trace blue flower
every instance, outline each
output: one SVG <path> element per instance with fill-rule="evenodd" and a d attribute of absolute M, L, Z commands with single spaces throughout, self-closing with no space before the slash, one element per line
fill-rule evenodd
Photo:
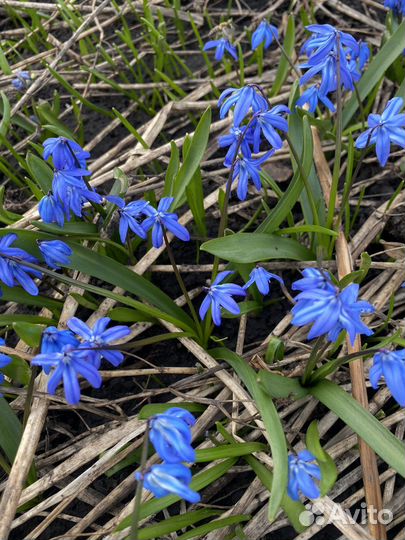
<path fill-rule="evenodd" d="M 59 330 L 55 326 L 50 326 L 45 329 L 42 334 L 41 347 L 41 354 L 60 352 L 64 346 L 69 345 L 73 348 L 79 348 L 80 343 L 75 337 L 73 333 L 69 330 Z M 52 367 L 48 366 L 43 366 L 43 370 L 48 375 Z"/>
<path fill-rule="evenodd" d="M 302 48 L 314 64 L 325 58 L 331 51 L 336 53 L 338 46 L 338 38 L 339 36 L 340 45 L 343 54 L 341 56 L 345 57 L 345 52 L 342 47 L 346 47 L 352 54 L 359 54 L 359 43 L 349 34 L 338 30 L 331 25 L 327 24 L 314 24 L 306 27 L 307 30 L 314 34 L 307 40 Z"/>
<path fill-rule="evenodd" d="M 51 155 L 53 160 L 54 166 L 57 170 L 64 169 L 76 169 L 79 164 L 82 169 L 86 169 L 86 160 L 91 156 L 88 152 L 83 150 L 79 144 L 71 140 L 64 137 L 58 137 L 54 138 L 49 138 L 44 141 L 43 146 L 44 148 L 43 157 L 46 161 Z"/>
<path fill-rule="evenodd" d="M 142 226 L 143 230 L 146 232 L 152 228 L 152 243 L 155 248 L 161 247 L 163 243 L 163 227 L 169 231 L 178 238 L 183 241 L 189 241 L 190 237 L 189 233 L 185 227 L 178 223 L 178 214 L 170 213 L 168 211 L 174 199 L 173 197 L 164 197 L 159 202 L 157 210 L 150 205 L 146 206 L 143 211 L 148 217 L 143 221 Z"/>
<path fill-rule="evenodd" d="M 98 388 L 102 385 L 102 380 L 100 375 L 96 368 L 91 363 L 87 361 L 84 352 L 74 348 L 70 345 L 64 345 L 60 352 L 47 353 L 36 355 L 32 360 L 31 364 L 41 366 L 46 370 L 54 369 L 49 379 L 47 389 L 50 394 L 54 395 L 59 384 L 63 381 L 65 397 L 68 403 L 72 405 L 79 403 L 81 394 L 78 376 L 80 375 L 86 379 L 93 388 Z"/>
<path fill-rule="evenodd" d="M 269 23 L 267 20 L 263 20 L 259 25 L 254 32 L 252 36 L 252 50 L 257 49 L 262 42 L 265 49 L 269 48 L 274 38 L 278 39 L 279 36 L 277 28 Z"/>
<path fill-rule="evenodd" d="M 374 362 L 369 374 L 370 382 L 374 389 L 378 389 L 378 382 L 382 376 L 384 377 L 387 385 L 393 396 L 401 407 L 405 407 L 405 349 L 394 351 L 390 351 L 385 349 L 378 352 L 374 357 Z"/>
<path fill-rule="evenodd" d="M 376 152 L 378 160 L 381 166 L 385 166 L 387 162 L 390 152 L 390 145 L 395 144 L 405 149 L 405 113 L 399 114 L 404 105 L 403 98 L 396 97 L 389 101 L 382 115 L 372 114 L 368 116 L 368 129 L 358 137 L 355 144 L 356 148 L 364 148 L 374 144 L 376 145 Z"/>
<path fill-rule="evenodd" d="M 255 115 L 254 142 L 253 150 L 256 154 L 260 150 L 261 132 L 271 146 L 272 146 L 276 149 L 280 149 L 284 143 L 276 130 L 279 130 L 283 132 L 288 132 L 288 121 L 280 115 L 285 114 L 290 114 L 290 110 L 285 105 L 278 105 L 268 111 L 260 112 Z"/>
<path fill-rule="evenodd" d="M 59 227 L 63 227 L 65 219 L 64 209 L 62 205 L 55 197 L 51 191 L 45 196 L 43 197 L 39 203 L 39 213 L 44 222 L 49 223 L 57 223 Z"/>
<path fill-rule="evenodd" d="M 283 279 L 276 275 L 267 271 L 267 270 L 262 267 L 258 266 L 254 268 L 250 274 L 249 279 L 246 283 L 243 288 L 247 289 L 255 283 L 258 289 L 261 294 L 265 295 L 269 294 L 270 290 L 270 285 L 269 283 L 271 279 L 275 279 L 283 285 L 284 283 Z"/>
<path fill-rule="evenodd" d="M 113 342 L 128 336 L 131 332 L 130 328 L 124 325 L 120 325 L 107 329 L 108 324 L 112 321 L 107 317 L 101 318 L 95 323 L 93 329 L 78 318 L 74 317 L 67 321 L 68 328 L 84 339 L 81 348 L 83 349 L 90 348 L 95 350 L 88 351 L 89 361 L 99 369 L 102 357 L 116 367 L 123 362 L 125 356 L 119 350 L 103 349 L 104 346 L 109 346 Z"/>
<path fill-rule="evenodd" d="M 288 455 L 289 472 L 288 489 L 287 489 L 289 497 L 295 501 L 299 501 L 299 490 L 307 497 L 311 499 L 315 499 L 319 498 L 321 494 L 318 486 L 314 479 L 321 481 L 321 472 L 319 466 L 315 463 L 316 459 L 311 452 L 305 450 L 298 453 L 298 456 Z"/>
<path fill-rule="evenodd" d="M 0 353 L 0 369 L 4 368 L 12 362 L 12 358 L 5 354 L 4 353 Z M 4 374 L 0 372 L 0 384 L 1 386 L 4 382 Z M 5 346 L 6 344 L 4 339 L 0 337 L 0 346 Z M 2 397 L 2 395 L 0 392 L 0 397 Z"/>
<path fill-rule="evenodd" d="M 195 451 L 191 445 L 192 436 L 190 427 L 196 423 L 193 415 L 184 409 L 178 408 L 172 408 L 161 414 L 155 415 L 150 422 L 150 439 L 160 457 L 167 463 L 194 462 L 196 458 Z"/>
<path fill-rule="evenodd" d="M 73 167 L 69 169 L 59 169 L 55 170 L 52 185 L 52 190 L 55 195 L 59 198 L 62 203 L 65 203 L 65 207 L 68 206 L 65 202 L 65 198 L 67 187 L 72 187 L 78 189 L 87 189 L 82 177 L 86 176 L 91 174 L 91 172 L 80 168 Z"/>
<path fill-rule="evenodd" d="M 335 288 L 328 272 L 324 270 L 320 270 L 316 268 L 307 268 L 302 271 L 304 277 L 298 280 L 293 283 L 291 288 L 294 290 L 298 290 L 303 291 L 313 289 L 326 289 L 332 292 L 335 292 Z"/>
<path fill-rule="evenodd" d="M 241 200 L 246 200 L 248 189 L 248 181 L 251 179 L 257 190 L 260 191 L 262 187 L 260 177 L 261 166 L 270 156 L 274 154 L 275 150 L 271 150 L 260 158 L 256 159 L 239 156 L 235 164 L 233 172 L 233 182 L 238 178 L 237 196 Z"/>
<path fill-rule="evenodd" d="M 31 80 L 31 77 L 28 71 L 20 71 L 16 73 L 16 78 L 12 79 L 11 83 L 16 90 L 21 91 L 25 90 L 27 88 L 28 84 Z"/>
<path fill-rule="evenodd" d="M 338 64 L 336 52 L 329 52 L 327 56 L 321 58 L 321 60 L 315 62 L 313 57 L 310 58 L 307 63 L 300 66 L 301 68 L 309 70 L 300 78 L 300 86 L 305 84 L 316 75 L 320 74 L 322 79 L 319 87 L 319 91 L 322 96 L 334 91 L 337 89 L 337 70 Z M 344 88 L 351 91 L 354 91 L 354 82 L 357 82 L 361 75 L 356 71 L 350 71 L 349 65 L 343 51 L 341 51 L 340 60 L 340 81 Z"/>
<path fill-rule="evenodd" d="M 189 487 L 192 477 L 191 472 L 187 467 L 182 464 L 161 464 L 159 465 L 153 465 L 144 475 L 140 472 L 135 472 L 135 477 L 138 481 L 143 480 L 145 488 L 152 492 L 156 498 L 161 498 L 170 494 L 174 494 L 191 503 L 197 503 L 201 500 L 200 495 Z"/>
<path fill-rule="evenodd" d="M 146 239 L 147 236 L 145 231 L 137 220 L 144 212 L 145 208 L 149 206 L 149 202 L 142 200 L 134 201 L 126 205 L 123 200 L 117 197 L 108 196 L 107 200 L 116 204 L 119 208 L 118 212 L 119 216 L 119 230 L 121 242 L 125 244 L 129 229 L 142 239 Z"/>
<path fill-rule="evenodd" d="M 248 85 L 239 89 L 233 88 L 229 88 L 223 91 L 218 101 L 218 105 L 220 108 L 220 118 L 224 118 L 228 113 L 231 107 L 235 106 L 234 111 L 234 126 L 238 128 L 246 116 L 250 108 L 255 112 L 260 112 L 268 110 L 268 103 L 264 96 L 253 86 Z"/>
<path fill-rule="evenodd" d="M 341 291 L 337 288 L 329 285 L 325 288 L 310 288 L 306 289 L 295 297 L 296 304 L 292 309 L 293 318 L 292 325 L 303 326 L 314 323 L 308 335 L 308 340 L 327 334 L 330 341 L 336 341 L 341 331 L 346 330 L 349 335 L 351 343 L 354 344 L 357 334 L 371 335 L 374 333 L 361 321 L 361 314 L 374 312 L 373 306 L 367 302 L 357 300 L 359 289 L 359 284 L 351 284 Z"/>
<path fill-rule="evenodd" d="M 206 51 L 210 49 L 215 48 L 216 49 L 215 54 L 215 59 L 220 62 L 223 58 L 226 51 L 235 59 L 233 60 L 238 60 L 238 57 L 236 47 L 231 44 L 227 39 L 223 38 L 222 39 L 209 41 L 204 45 L 203 50 Z"/>
<path fill-rule="evenodd" d="M 70 256 L 72 255 L 73 251 L 65 242 L 57 240 L 51 241 L 42 241 L 38 242 L 38 246 L 44 258 L 47 265 L 55 269 L 59 269 L 61 264 L 65 266 L 70 264 Z"/>
<path fill-rule="evenodd" d="M 219 137 L 218 141 L 219 147 L 229 147 L 223 164 L 227 167 L 231 167 L 239 149 L 243 156 L 250 158 L 251 156 L 251 152 L 249 144 L 253 143 L 253 134 L 250 127 L 242 126 L 244 127 L 231 127 L 229 134 Z"/>
<path fill-rule="evenodd" d="M 396 15 L 401 15 L 401 14 L 405 16 L 405 0 L 385 0 L 384 5 L 386 7 L 390 9 L 396 13 Z"/>
<path fill-rule="evenodd" d="M 17 234 L 7 234 L 0 239 L 0 280 L 4 282 L 8 287 L 13 287 L 19 284 L 31 295 L 38 295 L 38 288 L 32 277 L 42 278 L 41 272 L 24 265 L 24 261 L 35 264 L 38 263 L 37 259 L 26 252 L 22 249 L 10 246 L 17 238 Z"/>
<path fill-rule="evenodd" d="M 215 325 L 219 326 L 221 323 L 221 307 L 225 308 L 229 312 L 234 315 L 240 315 L 240 309 L 238 305 L 232 297 L 234 295 L 246 297 L 246 292 L 243 287 L 235 284 L 227 283 L 223 284 L 221 283 L 225 278 L 234 273 L 231 271 L 225 271 L 219 273 L 210 287 L 205 289 L 207 294 L 200 307 L 199 314 L 201 319 L 204 320 L 209 308 L 211 307 L 212 318 Z"/>
<path fill-rule="evenodd" d="M 335 112 L 336 110 L 334 105 L 327 96 L 322 94 L 319 90 L 319 83 L 308 88 L 304 91 L 300 97 L 296 102 L 295 107 L 302 107 L 306 104 L 310 105 L 308 108 L 309 112 L 314 113 L 316 109 L 320 100 L 330 111 Z"/>

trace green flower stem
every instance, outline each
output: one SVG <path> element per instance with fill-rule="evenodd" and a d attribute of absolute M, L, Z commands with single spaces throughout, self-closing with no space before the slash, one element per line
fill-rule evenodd
<path fill-rule="evenodd" d="M 316 341 L 311 352 L 302 378 L 302 383 L 304 387 L 309 383 L 312 374 L 318 362 L 323 351 L 323 346 L 322 348 L 323 340 L 323 335 L 316 340 Z M 329 345 L 329 343 L 326 344 Z"/>
<path fill-rule="evenodd" d="M 141 504 L 143 484 L 143 478 L 137 481 L 137 483 L 134 504 L 131 521 L 131 526 L 129 535 L 128 540 L 139 540 L 139 525 Z M 140 470 L 141 474 L 145 473 L 144 472 L 148 454 L 149 432 L 150 429 L 149 420 L 146 425 L 142 447 L 141 455 Z"/>
<path fill-rule="evenodd" d="M 193 318 L 196 325 L 196 329 L 200 338 L 202 337 L 201 325 L 193 304 L 189 295 L 186 287 L 177 266 L 171 246 L 168 240 L 167 234 L 163 227 L 162 228 L 163 236 L 168 256 L 178 283 L 180 287 L 186 301 L 188 305 Z"/>

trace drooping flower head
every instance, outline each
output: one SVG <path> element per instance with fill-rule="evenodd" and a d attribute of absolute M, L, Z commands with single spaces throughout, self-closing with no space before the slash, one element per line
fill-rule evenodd
<path fill-rule="evenodd" d="M 238 198 L 242 201 L 246 199 L 248 190 L 248 183 L 250 179 L 258 191 L 260 191 L 262 186 L 260 176 L 261 166 L 270 156 L 274 154 L 275 150 L 273 149 L 258 159 L 248 158 L 241 155 L 237 158 L 233 171 L 233 181 L 238 180 L 237 193 Z"/>
<path fill-rule="evenodd" d="M 296 455 L 289 455 L 288 459 L 289 469 L 288 494 L 291 499 L 298 501 L 300 491 L 307 497 L 311 499 L 316 499 L 320 497 L 320 490 L 318 485 L 315 480 L 321 481 L 321 472 L 319 466 L 315 463 L 316 459 L 311 452 L 307 450 L 303 450 Z"/>
<path fill-rule="evenodd" d="M 52 157 L 54 166 L 56 170 L 67 169 L 77 169 L 79 165 L 81 169 L 86 169 L 86 160 L 91 156 L 88 152 L 82 149 L 80 145 L 74 141 L 61 136 L 59 137 L 46 139 L 43 143 L 44 150 L 43 155 L 43 159 L 46 160 L 50 157 Z"/>
<path fill-rule="evenodd" d="M 234 273 L 231 271 L 223 271 L 218 274 L 211 286 L 205 289 L 207 294 L 200 307 L 199 314 L 203 321 L 210 307 L 211 308 L 212 318 L 215 325 L 219 326 L 221 323 L 221 306 L 235 316 L 240 314 L 240 308 L 232 297 L 233 295 L 246 297 L 246 292 L 242 286 L 230 283 L 221 283 L 224 279 Z"/>
<path fill-rule="evenodd" d="M 146 239 L 147 236 L 145 231 L 142 227 L 139 218 L 143 215 L 145 215 L 144 210 L 150 204 L 146 201 L 142 200 L 133 201 L 126 205 L 122 198 L 109 196 L 106 199 L 118 206 L 119 222 L 119 231 L 121 242 L 125 244 L 128 234 L 129 229 L 142 239 Z"/>
<path fill-rule="evenodd" d="M 70 257 L 73 252 L 72 250 L 65 242 L 57 240 L 53 240 L 51 241 L 42 241 L 38 242 L 38 246 L 42 254 L 47 265 L 54 269 L 59 269 L 61 265 L 70 265 Z"/>
<path fill-rule="evenodd" d="M 252 50 L 257 49 L 262 42 L 265 49 L 269 48 L 275 37 L 277 39 L 279 38 L 278 29 L 274 26 L 270 24 L 267 20 L 262 20 L 259 25 L 253 33 L 251 42 L 252 46 Z"/>
<path fill-rule="evenodd" d="M 254 143 L 253 150 L 256 154 L 260 150 L 261 136 L 262 135 L 274 149 L 279 149 L 283 147 L 283 142 L 278 132 L 279 131 L 286 133 L 288 132 L 288 121 L 281 115 L 286 114 L 290 114 L 291 111 L 285 105 L 278 105 L 267 111 L 259 112 L 255 115 L 255 119 L 253 131 L 253 135 Z"/>
<path fill-rule="evenodd" d="M 142 227 L 146 234 L 152 227 L 152 243 L 155 248 L 160 248 L 163 244 L 163 230 L 166 229 L 172 233 L 176 237 L 183 241 L 189 241 L 190 237 L 189 233 L 185 227 L 179 223 L 177 214 L 168 212 L 174 200 L 174 197 L 165 197 L 160 200 L 157 209 L 156 209 L 149 205 L 144 208 L 143 213 L 148 217 L 142 222 Z"/>
<path fill-rule="evenodd" d="M 38 288 L 33 279 L 34 278 L 42 278 L 42 273 L 35 269 L 31 268 L 24 264 L 24 261 L 34 264 L 38 264 L 37 259 L 29 254 L 21 248 L 11 247 L 13 243 L 17 240 L 17 235 L 13 233 L 3 236 L 0 240 L 0 280 L 4 282 L 8 287 L 13 287 L 19 284 L 31 295 L 38 295 Z"/>
<path fill-rule="evenodd" d="M 168 464 L 165 463 L 157 465 L 153 465 L 146 473 L 136 472 L 134 477 L 139 481 L 143 479 L 144 487 L 153 493 L 156 498 L 161 498 L 170 494 L 174 494 L 191 503 L 197 503 L 201 500 L 200 495 L 189 487 L 192 477 L 191 471 L 187 467 L 180 463 L 174 464 Z"/>
<path fill-rule="evenodd" d="M 160 457 L 167 463 L 195 462 L 195 451 L 191 444 L 192 435 L 190 429 L 195 423 L 195 419 L 191 413 L 184 409 L 176 407 L 174 407 L 163 413 L 156 415 L 150 420 L 150 439 Z"/>
<path fill-rule="evenodd" d="M 68 328 L 83 339 L 81 346 L 82 349 L 96 349 L 87 351 L 88 360 L 98 369 L 101 363 L 102 357 L 116 367 L 121 364 L 124 359 L 123 353 L 117 350 L 105 349 L 102 347 L 109 346 L 114 342 L 128 336 L 131 332 L 130 328 L 124 325 L 115 326 L 107 329 L 107 327 L 111 321 L 109 317 L 104 317 L 97 320 L 92 329 L 85 323 L 75 316 L 67 321 Z"/>
<path fill-rule="evenodd" d="M 378 388 L 378 381 L 383 377 L 392 395 L 401 407 L 405 407 L 405 349 L 391 351 L 384 349 L 375 354 L 373 360 L 374 362 L 369 375 L 371 384 L 375 390 Z"/>
<path fill-rule="evenodd" d="M 319 89 L 319 84 L 315 84 L 305 90 L 296 102 L 295 107 L 302 107 L 307 103 L 309 112 L 314 113 L 316 109 L 320 100 L 331 112 L 336 112 L 336 108 L 329 98 L 321 93 Z"/>
<path fill-rule="evenodd" d="M 386 7 L 390 9 L 398 16 L 402 15 L 405 16 L 405 0 L 385 0 L 384 5 Z"/>
<path fill-rule="evenodd" d="M 203 49 L 205 51 L 215 48 L 215 60 L 220 61 L 222 60 L 226 51 L 234 60 L 238 60 L 238 57 L 236 47 L 229 42 L 226 38 L 220 38 L 222 39 L 208 41 L 204 46 Z"/>
<path fill-rule="evenodd" d="M 31 77 L 29 72 L 27 71 L 20 71 L 16 73 L 16 76 L 11 82 L 14 88 L 19 91 L 22 91 L 26 89 L 31 81 Z"/>
<path fill-rule="evenodd" d="M 293 318 L 292 324 L 298 326 L 313 325 L 308 335 L 309 340 L 326 334 L 329 340 L 333 342 L 337 340 L 341 331 L 346 330 L 353 345 L 358 334 L 363 334 L 368 336 L 373 334 L 372 330 L 367 327 L 360 318 L 362 314 L 373 313 L 374 307 L 366 301 L 358 301 L 359 285 L 354 283 L 341 290 L 331 282 L 326 283 L 322 280 L 322 286 L 307 287 L 299 294 L 295 298 L 296 303 L 292 309 Z M 307 279 L 319 279 L 319 276 L 314 276 Z M 297 289 L 297 283 L 293 288 Z M 298 280 L 302 283 L 305 280 Z"/>
<path fill-rule="evenodd" d="M 391 144 L 395 144 L 405 149 L 405 113 L 401 113 L 404 103 L 402 98 L 396 97 L 389 101 L 384 111 L 381 115 L 371 113 L 368 117 L 368 129 L 359 136 L 355 144 L 356 148 L 364 148 L 375 144 L 377 157 L 381 166 L 385 166 L 389 157 Z"/>
<path fill-rule="evenodd" d="M 270 290 L 270 283 L 271 279 L 276 279 L 279 283 L 283 285 L 284 283 L 283 279 L 275 274 L 268 271 L 262 267 L 258 266 L 254 268 L 250 274 L 249 279 L 246 283 L 243 288 L 247 289 L 255 283 L 258 289 L 261 294 L 265 295 L 269 294 Z"/>
<path fill-rule="evenodd" d="M 63 227 L 65 220 L 65 216 L 64 209 L 61 203 L 53 194 L 54 193 L 50 192 L 43 197 L 39 203 L 38 209 L 41 217 L 45 223 L 57 223 L 59 227 Z M 69 222 L 70 218 L 70 214 L 66 217 Z"/>
<path fill-rule="evenodd" d="M 218 101 L 218 105 L 220 108 L 220 117 L 224 118 L 232 107 L 234 107 L 234 127 L 239 127 L 251 108 L 253 112 L 260 112 L 268 110 L 268 103 L 266 99 L 256 87 L 251 85 L 247 85 L 239 89 L 235 88 L 229 88 L 223 91 Z"/>
<path fill-rule="evenodd" d="M 251 154 L 250 144 L 253 144 L 253 132 L 251 127 L 244 126 L 240 127 L 231 127 L 230 133 L 219 137 L 218 141 L 219 147 L 223 148 L 225 147 L 229 147 L 223 164 L 227 167 L 231 167 L 232 163 L 239 152 L 245 157 L 250 158 Z"/>

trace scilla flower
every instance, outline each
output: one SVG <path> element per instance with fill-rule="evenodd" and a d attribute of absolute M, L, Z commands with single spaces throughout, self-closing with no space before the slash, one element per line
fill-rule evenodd
<path fill-rule="evenodd" d="M 277 130 L 284 132 L 284 133 L 288 132 L 288 121 L 281 115 L 286 114 L 290 114 L 290 110 L 285 105 L 278 105 L 267 111 L 258 113 L 255 116 L 255 124 L 253 137 L 254 141 L 253 151 L 256 153 L 260 150 L 261 135 L 265 136 L 264 137 L 273 148 L 278 149 L 282 148 L 283 142 Z"/>
<path fill-rule="evenodd" d="M 163 229 L 166 229 L 182 241 L 190 241 L 190 235 L 185 227 L 178 223 L 178 214 L 167 212 L 175 199 L 172 197 L 163 197 L 160 201 L 156 210 L 150 205 L 144 208 L 143 212 L 147 216 L 142 225 L 143 230 L 146 232 L 152 228 L 152 243 L 155 248 L 161 247 L 163 243 Z"/>
<path fill-rule="evenodd" d="M 87 151 L 83 150 L 79 144 L 65 137 L 57 137 L 55 138 L 49 138 L 44 141 L 43 146 L 44 148 L 43 157 L 46 161 L 51 155 L 53 160 L 54 166 L 57 169 L 74 169 L 79 165 L 83 170 L 86 166 L 86 160 L 91 156 Z"/>
<path fill-rule="evenodd" d="M 31 81 L 31 77 L 28 71 L 20 71 L 16 73 L 16 78 L 12 79 L 11 83 L 16 90 L 21 91 L 25 90 L 30 82 Z"/>
<path fill-rule="evenodd" d="M 266 50 L 270 46 L 274 39 L 279 37 L 278 30 L 275 26 L 271 25 L 267 20 L 262 20 L 252 36 L 252 40 L 251 42 L 252 46 L 252 50 L 257 49 L 262 42 Z"/>
<path fill-rule="evenodd" d="M 258 191 L 260 191 L 262 186 L 260 176 L 261 166 L 270 156 L 274 154 L 275 150 L 273 149 L 261 157 L 256 159 L 246 157 L 241 155 L 237 158 L 233 172 L 233 181 L 238 180 L 237 195 L 240 200 L 245 200 L 248 192 L 248 183 L 250 179 Z"/>
<path fill-rule="evenodd" d="M 138 481 L 143 480 L 145 488 L 152 492 L 156 498 L 161 498 L 170 494 L 174 494 L 191 503 L 197 503 L 201 500 L 200 495 L 189 487 L 192 477 L 191 471 L 187 467 L 180 463 L 172 464 L 165 464 L 153 465 L 146 473 L 136 472 L 135 477 Z"/>
<path fill-rule="evenodd" d="M 319 91 L 319 84 L 315 84 L 305 90 L 297 101 L 295 106 L 302 108 L 307 103 L 309 112 L 314 113 L 316 109 L 320 100 L 331 112 L 336 112 L 335 106 L 327 96 L 323 94 Z"/>
<path fill-rule="evenodd" d="M 289 455 L 288 460 L 289 467 L 288 494 L 291 499 L 298 501 L 300 491 L 307 497 L 311 499 L 316 499 L 320 497 L 320 490 L 315 480 L 321 481 L 321 472 L 319 466 L 315 463 L 316 459 L 307 449 L 303 451 L 299 452 L 298 456 Z"/>
<path fill-rule="evenodd" d="M 255 112 L 267 111 L 268 107 L 268 104 L 265 98 L 255 86 L 248 85 L 239 89 L 235 88 L 229 88 L 223 91 L 218 101 L 218 105 L 220 108 L 220 118 L 224 118 L 232 107 L 234 107 L 234 126 L 238 128 L 251 108 Z"/>
<path fill-rule="evenodd" d="M 4 368 L 12 362 L 12 358 L 5 354 L 0 352 L 0 369 Z M 4 382 L 4 377 L 3 373 L 0 372 L 0 384 L 1 386 Z M 5 346 L 5 340 L 2 338 L 0 338 L 0 346 Z M 2 396 L 1 392 L 0 394 L 0 398 Z"/>
<path fill-rule="evenodd" d="M 191 413 L 184 409 L 175 407 L 161 414 L 155 415 L 150 421 L 150 439 L 160 457 L 167 463 L 195 462 L 195 451 L 191 445 L 192 434 L 190 427 L 195 424 L 195 419 Z"/>
<path fill-rule="evenodd" d="M 131 331 L 129 327 L 122 325 L 115 326 L 107 329 L 107 327 L 111 321 L 109 317 L 104 317 L 97 320 L 92 329 L 85 323 L 75 316 L 67 321 L 68 328 L 83 339 L 81 346 L 82 349 L 90 348 L 91 349 L 97 349 L 87 351 L 89 361 L 99 369 L 102 357 L 116 367 L 125 359 L 123 353 L 117 350 L 108 349 L 111 343 L 119 340 L 129 335 Z"/>
<path fill-rule="evenodd" d="M 64 209 L 62 205 L 59 200 L 58 200 L 51 191 L 40 200 L 38 208 L 39 212 L 42 219 L 45 223 L 57 223 L 59 227 L 63 227 L 65 220 L 65 216 Z M 68 221 L 71 216 L 67 216 Z"/>
<path fill-rule="evenodd" d="M 48 266 L 54 269 L 59 269 L 61 264 L 65 266 L 70 264 L 70 257 L 73 252 L 72 250 L 65 242 L 57 240 L 53 240 L 51 241 L 42 241 L 38 242 L 38 246 L 43 256 L 45 261 Z"/>
<path fill-rule="evenodd" d="M 236 60 L 238 60 L 238 57 L 236 47 L 230 43 L 226 38 L 220 38 L 222 39 L 209 41 L 204 45 L 203 50 L 206 51 L 214 48 L 216 49 L 215 54 L 215 58 L 218 62 L 222 60 L 226 52 Z"/>
<path fill-rule="evenodd" d="M 37 259 L 22 249 L 11 246 L 17 239 L 17 235 L 13 233 L 3 236 L 0 240 L 0 281 L 3 281 L 8 287 L 13 287 L 19 284 L 31 295 L 38 295 L 38 288 L 33 279 L 34 277 L 38 278 L 42 278 L 41 272 L 24 265 L 24 261 L 35 264 L 38 263 Z"/>
<path fill-rule="evenodd" d="M 221 283 L 225 278 L 234 273 L 231 271 L 225 271 L 219 273 L 210 287 L 204 289 L 206 290 L 207 294 L 200 307 L 199 314 L 203 321 L 210 307 L 214 324 L 218 326 L 221 324 L 221 306 L 235 316 L 240 314 L 240 309 L 238 305 L 232 297 L 233 296 L 246 296 L 246 291 L 239 285 L 228 283 Z"/>
<path fill-rule="evenodd" d="M 58 352 L 52 352 L 36 355 L 32 360 L 31 364 L 43 367 L 44 371 L 49 372 L 52 368 L 52 373 L 49 379 L 47 389 L 50 394 L 54 395 L 59 384 L 63 382 L 65 396 L 68 403 L 72 405 L 79 403 L 81 395 L 78 377 L 80 375 L 86 379 L 92 387 L 97 388 L 101 387 L 102 381 L 101 377 L 95 366 L 86 360 L 86 352 L 79 349 L 74 348 L 70 345 L 66 345 Z"/>
<path fill-rule="evenodd" d="M 405 407 L 405 349 L 395 351 L 391 351 L 384 349 L 375 354 L 374 358 L 374 362 L 369 374 L 370 382 L 374 389 L 378 389 L 378 382 L 382 376 L 383 377 L 392 395 L 401 407 Z"/>
<path fill-rule="evenodd" d="M 374 307 L 366 301 L 358 301 L 359 284 L 351 284 L 341 291 L 333 285 L 329 285 L 325 288 L 308 288 L 295 297 L 296 303 L 292 309 L 293 318 L 292 325 L 303 326 L 314 323 L 308 335 L 309 340 L 327 334 L 328 338 L 332 342 L 336 341 L 341 331 L 346 330 L 353 345 L 358 334 L 370 335 L 374 333 L 361 321 L 361 315 L 365 313 L 373 313 Z"/>
<path fill-rule="evenodd" d="M 147 236 L 145 231 L 140 224 L 139 219 L 144 213 L 145 208 L 150 204 L 146 201 L 142 200 L 133 201 L 126 205 L 122 198 L 109 196 L 105 198 L 114 204 L 118 206 L 119 222 L 119 231 L 121 242 L 125 244 L 128 234 L 129 229 L 142 239 L 146 239 Z"/>
<path fill-rule="evenodd" d="M 276 279 L 279 283 L 283 285 L 284 283 L 283 279 L 275 274 L 269 272 L 262 267 L 258 266 L 254 268 L 250 274 L 249 279 L 246 283 L 243 288 L 248 289 L 251 285 L 256 284 L 258 289 L 261 294 L 265 295 L 269 294 L 270 290 L 270 279 Z"/>
<path fill-rule="evenodd" d="M 372 114 L 368 116 L 368 129 L 358 137 L 355 144 L 356 148 L 364 148 L 375 144 L 377 157 L 381 167 L 386 165 L 390 152 L 390 145 L 395 144 L 405 149 L 405 113 L 400 113 L 404 103 L 402 98 L 398 97 L 392 99 L 388 102 L 387 106 L 382 115 Z"/>

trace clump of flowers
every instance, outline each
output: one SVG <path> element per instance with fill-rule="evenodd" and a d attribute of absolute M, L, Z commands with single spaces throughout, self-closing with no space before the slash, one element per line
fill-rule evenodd
<path fill-rule="evenodd" d="M 153 465 L 146 471 L 139 471 L 135 473 L 136 480 L 143 482 L 144 487 L 153 493 L 155 497 L 160 498 L 170 494 L 174 494 L 191 503 L 196 503 L 200 501 L 200 495 L 190 488 L 192 477 L 190 469 L 184 465 L 184 462 L 195 463 L 196 458 L 195 451 L 191 445 L 192 436 L 191 428 L 195 423 L 195 419 L 191 413 L 182 408 L 174 407 L 165 412 L 154 416 L 149 421 L 149 437 L 158 455 L 165 461 L 161 464 Z"/>
<path fill-rule="evenodd" d="M 47 328 L 43 334 L 41 352 L 32 359 L 32 365 L 41 366 L 46 374 L 51 373 L 48 383 L 48 393 L 54 395 L 59 384 L 63 382 L 65 396 L 68 403 L 72 405 L 78 404 L 81 396 L 80 385 L 78 379 L 79 375 L 86 379 L 93 388 L 100 388 L 102 380 L 98 371 L 103 357 L 116 367 L 123 361 L 124 357 L 120 351 L 111 349 L 112 343 L 129 335 L 130 329 L 126 326 L 117 326 L 106 330 L 111 319 L 103 318 L 96 322 L 92 329 L 78 318 L 74 317 L 68 321 L 68 325 L 71 330 L 59 330 L 54 327 Z M 81 342 L 75 334 L 83 340 Z"/>
<path fill-rule="evenodd" d="M 298 326 L 304 326 L 308 324 L 313 324 L 308 336 L 308 340 L 325 335 L 330 341 L 335 342 L 342 331 L 346 330 L 353 345 L 357 334 L 372 335 L 373 331 L 365 325 L 361 319 L 361 315 L 374 312 L 374 307 L 367 302 L 358 300 L 359 285 L 352 283 L 342 290 L 333 284 L 327 272 L 316 269 L 304 269 L 304 279 L 296 281 L 292 286 L 293 290 L 302 290 L 294 299 L 296 303 L 292 309 L 293 318 L 292 324 Z"/>

